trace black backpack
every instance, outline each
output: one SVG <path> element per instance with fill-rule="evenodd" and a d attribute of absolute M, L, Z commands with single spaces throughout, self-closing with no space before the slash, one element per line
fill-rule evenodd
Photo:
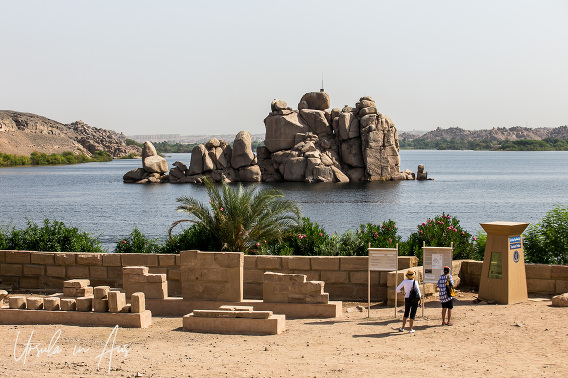
<path fill-rule="evenodd" d="M 409 300 L 411 304 L 418 304 L 421 298 L 416 287 L 416 282 L 417 281 L 413 280 L 413 286 L 409 294 Z"/>

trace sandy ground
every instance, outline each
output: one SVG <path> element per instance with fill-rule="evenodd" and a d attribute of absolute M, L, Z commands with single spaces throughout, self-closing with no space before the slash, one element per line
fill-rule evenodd
<path fill-rule="evenodd" d="M 46 377 L 87 376 L 152 377 L 202 376 L 224 377 L 282 377 L 425 376 L 429 377 L 448 376 L 568 376 L 568 308 L 552 308 L 550 298 L 531 297 L 528 302 L 512 305 L 481 305 L 472 303 L 475 293 L 461 292 L 454 310 L 453 326 L 441 326 L 440 304 L 435 300 L 427 301 L 423 318 L 419 309 L 414 334 L 398 332 L 402 312 L 395 320 L 393 307 L 373 306 L 370 319 L 365 312 L 346 312 L 358 303 L 344 303 L 343 317 L 334 319 L 288 319 L 284 334 L 269 336 L 254 336 L 203 334 L 182 331 L 182 318 L 154 318 L 150 329 L 134 329 L 49 325 L 1 326 L 0 359 L 0 376 L 17 377 L 41 376 Z M 47 348 L 38 355 L 37 349 Z M 31 346 L 26 354 L 28 341 Z"/>

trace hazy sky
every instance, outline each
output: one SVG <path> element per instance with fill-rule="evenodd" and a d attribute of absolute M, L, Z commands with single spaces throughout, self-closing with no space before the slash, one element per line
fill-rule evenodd
<path fill-rule="evenodd" d="M 308 1 L 76 1 L 24 1 L 0 0 L 0 108 L 38 114 L 66 124 L 81 119 L 89 125 L 131 134 L 177 133 L 182 134 L 236 134 L 241 130 L 264 134 L 264 119 L 274 98 L 282 99 L 295 109 L 303 93 L 320 90 L 322 73 L 325 87 L 334 108 L 353 104 L 363 95 L 373 96 L 381 113 L 388 114 L 400 131 L 455 127 L 470 129 L 519 126 L 552 127 L 568 124 L 568 1 Z"/>

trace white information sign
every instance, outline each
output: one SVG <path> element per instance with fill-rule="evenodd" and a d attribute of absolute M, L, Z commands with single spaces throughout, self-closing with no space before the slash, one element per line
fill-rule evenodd
<path fill-rule="evenodd" d="M 451 266 L 453 253 L 453 242 L 451 247 L 423 247 L 423 283 L 436 283 L 443 272 L 443 266 Z"/>
<path fill-rule="evenodd" d="M 370 271 L 394 271 L 398 272 L 398 243 L 395 248 L 369 248 L 368 251 L 368 317 L 370 317 L 370 308 L 371 276 Z M 397 296 L 395 293 L 395 305 L 394 312 L 396 318 L 397 304 Z"/>
<path fill-rule="evenodd" d="M 397 270 L 397 264 L 398 250 L 395 248 L 369 248 L 368 252 L 369 254 L 369 270 L 376 271 L 392 271 Z"/>

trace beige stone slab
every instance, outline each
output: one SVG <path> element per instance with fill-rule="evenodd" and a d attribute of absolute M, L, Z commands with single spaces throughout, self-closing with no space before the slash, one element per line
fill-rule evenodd
<path fill-rule="evenodd" d="M 90 280 L 86 279 L 72 279 L 74 280 L 70 280 L 64 281 L 64 289 L 65 287 L 74 288 L 82 288 L 86 287 L 90 285 Z"/>
<path fill-rule="evenodd" d="M 183 317 L 183 329 L 187 331 L 211 333 L 234 334 L 252 335 L 253 334 L 269 334 L 273 335 L 282 333 L 285 329 L 285 315 L 273 315 L 267 319 L 231 318 L 216 318 L 198 317 L 188 314 Z"/>
<path fill-rule="evenodd" d="M 41 297 L 27 297 L 26 300 L 26 308 L 32 310 L 39 310 L 43 308 L 43 298 Z"/>
<path fill-rule="evenodd" d="M 266 303 L 261 300 L 245 300 L 240 302 L 216 301 L 201 301 L 187 300 L 177 297 L 170 297 L 163 299 L 154 299 L 146 298 L 146 308 L 151 311 L 156 316 L 182 316 L 190 313 L 197 309 L 217 310 L 220 306 L 227 305 L 252 306 L 255 310 L 262 311 L 272 311 L 276 314 L 283 314 L 287 317 L 300 319 L 307 318 L 336 318 L 342 316 L 342 301 L 330 301 L 326 304 L 298 303 Z"/>
<path fill-rule="evenodd" d="M 79 297 L 92 297 L 93 295 L 93 287 L 87 286 L 89 287 L 85 287 L 76 289 L 76 296 Z"/>
<path fill-rule="evenodd" d="M 95 299 L 108 299 L 108 292 L 110 291 L 110 287 L 108 286 L 98 286 L 94 288 L 93 293 Z"/>
<path fill-rule="evenodd" d="M 124 274 L 146 275 L 148 274 L 149 268 L 145 266 L 126 266 L 122 268 Z"/>
<path fill-rule="evenodd" d="M 8 298 L 9 304 L 9 308 L 12 309 L 25 309 L 26 307 L 26 297 L 24 296 L 12 296 Z"/>
<path fill-rule="evenodd" d="M 92 311 L 93 305 L 93 298 L 91 297 L 79 297 L 77 298 L 76 299 L 76 311 L 84 312 L 88 312 Z"/>
<path fill-rule="evenodd" d="M 272 311 L 242 311 L 220 310 L 193 310 L 193 315 L 197 317 L 227 318 L 239 318 L 262 319 L 266 319 L 273 315 Z"/>
<path fill-rule="evenodd" d="M 229 305 L 224 305 L 219 307 L 220 310 L 239 311 L 253 311 L 253 306 L 247 306 Z"/>
<path fill-rule="evenodd" d="M 144 293 L 139 292 L 135 293 L 131 296 L 131 312 L 135 313 L 139 313 L 145 311 L 145 297 Z"/>
<path fill-rule="evenodd" d="M 61 298 L 60 301 L 60 309 L 63 311 L 75 311 L 76 309 L 76 299 L 70 298 Z"/>
<path fill-rule="evenodd" d="M 11 324 L 57 324 L 87 326 L 106 326 L 113 327 L 117 325 L 124 328 L 147 328 L 151 325 L 152 319 L 152 314 L 149 310 L 142 313 L 106 313 L 88 312 L 66 311 L 25 310 L 4 308 L 0 310 L 0 324 L 8 325 Z"/>
<path fill-rule="evenodd" d="M 109 311 L 113 313 L 117 313 L 123 310 L 123 308 L 126 304 L 126 294 L 119 291 L 109 291 L 108 295 L 108 299 Z"/>
<path fill-rule="evenodd" d="M 109 308 L 108 303 L 108 299 L 98 298 L 94 298 L 93 301 L 93 310 L 96 312 L 108 312 Z"/>
<path fill-rule="evenodd" d="M 52 311 L 56 311 L 60 309 L 60 298 L 56 297 L 45 297 L 47 298 L 43 298 L 43 309 L 45 310 Z"/>

